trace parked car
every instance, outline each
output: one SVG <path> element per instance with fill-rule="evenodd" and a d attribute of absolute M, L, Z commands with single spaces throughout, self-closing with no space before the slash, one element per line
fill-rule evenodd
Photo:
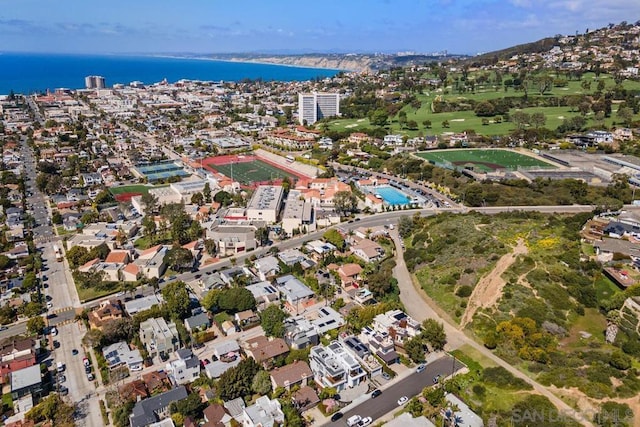
<path fill-rule="evenodd" d="M 407 396 L 403 396 L 398 399 L 397 404 L 400 406 L 404 405 L 408 400 L 408 398 Z"/>
<path fill-rule="evenodd" d="M 59 394 L 63 396 L 68 395 L 68 388 L 64 386 L 61 386 L 59 389 Z"/>
<path fill-rule="evenodd" d="M 88 373 L 87 375 L 87 379 L 90 381 L 93 381 L 94 380 L 94 376 L 93 373 Z"/>
<path fill-rule="evenodd" d="M 337 421 L 343 417 L 343 413 L 341 412 L 335 412 L 331 417 L 331 421 L 333 422 Z"/>
<path fill-rule="evenodd" d="M 375 390 L 371 393 L 371 397 L 374 398 L 375 398 L 381 395 L 382 394 L 381 390 L 377 389 Z"/>
<path fill-rule="evenodd" d="M 366 418 L 362 418 L 358 425 L 358 427 L 364 427 L 369 426 L 372 422 L 372 418 L 370 417 L 364 417 Z"/>
<path fill-rule="evenodd" d="M 392 379 L 391 378 L 389 374 L 385 372 L 384 371 L 381 375 L 383 379 L 388 380 Z"/>
<path fill-rule="evenodd" d="M 72 349 L 72 355 L 74 356 L 78 354 L 78 350 L 76 349 Z"/>
<path fill-rule="evenodd" d="M 436 375 L 433 379 L 433 383 L 436 384 L 438 383 L 441 376 L 439 373 L 438 375 Z"/>
<path fill-rule="evenodd" d="M 416 371 L 418 373 L 423 372 L 426 367 L 426 365 L 425 364 L 421 364 L 417 366 Z"/>
<path fill-rule="evenodd" d="M 353 415 L 347 419 L 347 426 L 352 427 L 358 426 L 362 418 L 360 415 Z"/>

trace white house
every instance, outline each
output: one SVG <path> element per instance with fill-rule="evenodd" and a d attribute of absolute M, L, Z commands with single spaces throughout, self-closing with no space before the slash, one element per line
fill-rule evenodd
<path fill-rule="evenodd" d="M 190 383 L 199 377 L 200 373 L 200 360 L 194 355 L 190 349 L 180 349 L 176 351 L 178 358 L 166 364 L 166 369 L 172 382 L 176 385 L 182 385 Z"/>

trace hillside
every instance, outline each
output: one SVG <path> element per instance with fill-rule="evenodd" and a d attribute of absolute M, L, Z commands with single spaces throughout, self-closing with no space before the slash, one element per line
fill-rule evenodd
<path fill-rule="evenodd" d="M 482 54 L 465 60 L 464 62 L 472 66 L 493 65 L 502 60 L 506 60 L 516 55 L 525 55 L 542 53 L 548 51 L 559 42 L 557 37 L 549 37 L 540 40 L 528 43 L 517 45 L 503 49 Z"/>
<path fill-rule="evenodd" d="M 444 56 L 430 55 L 419 55 L 367 54 L 312 54 L 290 55 L 248 54 L 215 54 L 208 56 L 213 59 L 242 62 L 253 62 L 306 67 L 334 69 L 357 72 L 383 70 L 395 67 L 403 67 L 417 65 L 445 60 L 467 58 L 463 55 Z"/>

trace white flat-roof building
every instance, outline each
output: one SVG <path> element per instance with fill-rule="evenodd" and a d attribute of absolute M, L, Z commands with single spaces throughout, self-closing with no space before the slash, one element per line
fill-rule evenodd
<path fill-rule="evenodd" d="M 305 124 L 310 125 L 323 118 L 339 116 L 340 114 L 339 106 L 340 100 L 340 95 L 337 93 L 328 93 L 315 92 L 311 93 L 300 93 L 298 101 L 298 117 L 300 124 L 305 125 Z"/>
<path fill-rule="evenodd" d="M 246 215 L 248 220 L 264 221 L 270 224 L 276 223 L 278 219 L 278 215 L 282 201 L 283 195 L 283 187 L 279 186 L 271 186 L 265 185 L 263 186 L 258 186 L 247 206 Z"/>
<path fill-rule="evenodd" d="M 297 229 L 298 231 L 302 232 L 302 228 L 306 227 L 307 231 L 311 231 L 310 229 L 313 224 L 313 209 L 311 203 L 305 202 L 300 191 L 295 190 L 291 190 L 288 195 L 282 217 L 282 227 L 285 233 L 289 236 L 293 235 L 293 231 Z"/>

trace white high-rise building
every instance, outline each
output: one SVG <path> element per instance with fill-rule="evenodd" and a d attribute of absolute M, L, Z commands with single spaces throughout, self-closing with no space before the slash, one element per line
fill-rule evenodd
<path fill-rule="evenodd" d="M 299 99 L 298 116 L 300 124 L 306 124 L 310 125 L 323 118 L 339 116 L 340 114 L 339 108 L 340 96 L 338 93 L 322 93 L 315 92 L 311 93 L 299 93 Z"/>
<path fill-rule="evenodd" d="M 85 87 L 88 89 L 104 89 L 105 87 L 105 78 L 101 76 L 86 76 L 85 79 Z"/>

